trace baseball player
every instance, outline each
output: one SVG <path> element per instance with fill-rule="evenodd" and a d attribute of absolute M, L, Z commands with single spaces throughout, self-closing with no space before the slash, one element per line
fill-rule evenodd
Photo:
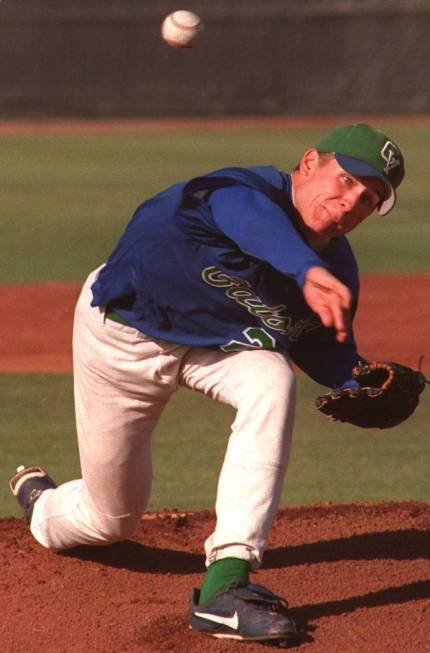
<path fill-rule="evenodd" d="M 205 542 L 206 574 L 201 587 L 192 591 L 189 607 L 190 626 L 213 636 L 244 640 L 288 639 L 297 636 L 298 628 L 287 611 L 286 602 L 267 588 L 252 582 L 249 574 L 261 564 L 271 524 L 277 509 L 291 445 L 295 403 L 295 378 L 292 361 L 317 382 L 346 393 L 360 386 L 352 371 L 363 362 L 357 350 L 351 325 L 358 301 L 358 267 L 345 235 L 376 211 L 384 216 L 395 206 L 396 190 L 404 176 L 404 158 L 395 142 L 375 128 L 361 123 L 339 127 L 306 151 L 290 175 L 272 167 L 226 168 L 171 186 L 139 206 L 107 262 L 89 276 L 77 304 L 73 338 L 76 417 L 82 478 L 57 486 L 42 467 L 20 467 L 9 483 L 39 544 L 58 551 L 79 545 L 104 545 L 132 536 L 149 500 L 151 483 L 151 435 L 165 406 L 179 385 L 235 407 L 236 413 L 220 476 L 216 501 L 216 526 Z M 194 446 L 204 448 L 204 436 Z"/>

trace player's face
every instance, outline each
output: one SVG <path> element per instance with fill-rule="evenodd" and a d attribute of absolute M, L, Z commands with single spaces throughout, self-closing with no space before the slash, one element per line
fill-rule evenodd
<path fill-rule="evenodd" d="M 385 185 L 381 179 L 370 177 L 355 177 L 342 169 L 334 158 L 322 163 L 316 150 L 312 149 L 307 151 L 301 161 L 296 182 L 294 176 L 294 197 L 295 205 L 302 218 L 305 228 L 311 236 L 324 240 L 348 233 L 367 218 L 377 207 L 385 196 L 386 190 Z"/>

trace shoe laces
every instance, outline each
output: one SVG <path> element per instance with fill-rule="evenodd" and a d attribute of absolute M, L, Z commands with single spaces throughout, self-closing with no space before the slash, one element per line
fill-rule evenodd
<path fill-rule="evenodd" d="M 256 597 L 250 597 L 246 600 L 253 603 L 258 610 L 262 611 L 266 611 L 268 610 L 274 613 L 286 612 L 288 608 L 288 603 L 286 599 L 277 595 L 273 595 L 273 597 L 258 596 L 258 592 Z M 231 589 L 235 590 L 246 587 L 250 584 L 243 581 L 238 581 L 231 585 Z"/>

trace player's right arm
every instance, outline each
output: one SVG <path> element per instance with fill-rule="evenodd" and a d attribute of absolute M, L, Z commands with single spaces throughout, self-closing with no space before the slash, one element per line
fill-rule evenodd
<path fill-rule="evenodd" d="M 294 278 L 302 289 L 306 274 L 309 268 L 317 266 L 328 268 L 327 264 L 308 246 L 301 235 L 281 208 L 260 191 L 244 187 L 222 188 L 212 194 L 209 201 L 213 219 L 219 229 L 239 247 L 241 251 L 250 256 L 266 262 L 283 274 Z"/>
<path fill-rule="evenodd" d="M 310 248 L 285 214 L 283 210 L 262 193 L 248 188 L 237 187 L 217 190 L 211 197 L 210 201 L 213 217 L 218 227 L 247 254 L 266 262 L 283 274 L 294 278 L 302 290 L 305 300 L 309 306 L 319 317 L 323 325 L 328 328 L 334 327 L 339 342 L 346 341 L 351 324 L 351 293 L 345 285 L 329 272 L 327 264 Z"/>

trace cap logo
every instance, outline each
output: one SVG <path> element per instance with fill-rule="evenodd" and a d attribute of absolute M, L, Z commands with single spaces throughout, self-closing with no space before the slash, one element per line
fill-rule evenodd
<path fill-rule="evenodd" d="M 384 145 L 381 151 L 381 155 L 385 162 L 384 171 L 388 176 L 392 169 L 401 164 L 400 157 L 400 152 L 397 146 L 391 141 L 387 140 Z"/>

